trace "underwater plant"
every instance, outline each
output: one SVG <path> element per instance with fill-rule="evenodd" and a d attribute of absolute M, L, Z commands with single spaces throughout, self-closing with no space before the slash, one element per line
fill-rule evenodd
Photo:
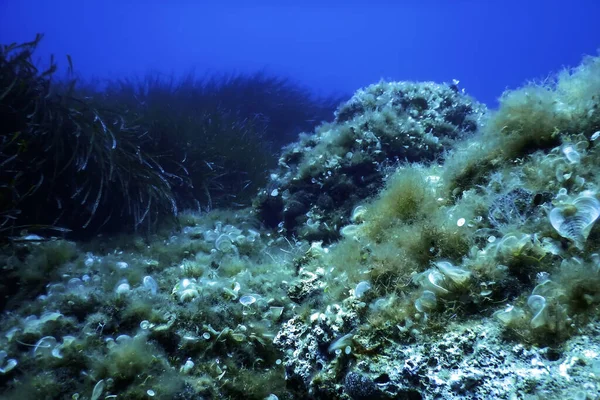
<path fill-rule="evenodd" d="M 123 115 L 96 102 L 92 99 L 77 96 L 76 80 L 72 79 L 65 85 L 55 84 L 53 76 L 57 68 L 53 58 L 47 70 L 39 71 L 32 61 L 33 54 L 43 36 L 39 34 L 33 42 L 1 46 L 0 52 L 0 116 L 5 123 L 0 134 L 0 180 L 2 219 L 0 228 L 13 235 L 23 228 L 60 227 L 83 233 L 96 232 L 111 224 L 119 229 L 127 225 L 136 228 L 145 222 L 154 223 L 158 215 L 177 213 L 177 209 L 171 188 L 172 182 L 185 179 L 165 170 L 157 159 L 143 150 L 144 134 Z"/>
<path fill-rule="evenodd" d="M 210 210 L 221 206 L 238 208 L 249 204 L 257 189 L 265 184 L 267 176 L 265 171 L 276 166 L 275 152 L 282 146 L 292 141 L 298 132 L 313 129 L 313 125 L 331 116 L 340 99 L 316 97 L 292 80 L 263 72 L 251 74 L 214 75 L 200 79 L 191 74 L 182 78 L 168 77 L 153 73 L 137 78 L 110 81 L 103 93 L 104 100 L 135 117 L 135 124 L 145 130 L 152 141 L 147 143 L 149 152 L 162 154 L 171 163 L 178 162 L 192 185 L 174 185 L 177 201 L 185 208 Z"/>
<path fill-rule="evenodd" d="M 0 53 L 0 116 L 5 122 L 0 135 L 0 228 L 13 235 L 23 228 L 61 228 L 83 234 L 154 226 L 161 217 L 172 217 L 181 208 L 209 210 L 218 206 L 240 207 L 249 204 L 255 188 L 261 186 L 266 177 L 265 170 L 275 165 L 272 147 L 288 140 L 301 129 L 312 129 L 315 117 L 320 118 L 332 113 L 338 99 L 317 97 L 291 80 L 264 73 L 196 79 L 191 75 L 179 81 L 148 75 L 144 79 L 113 81 L 100 90 L 92 84 L 78 82 L 73 73 L 73 64 L 70 56 L 67 80 L 56 79 L 57 64 L 52 59 L 47 70 L 39 71 L 31 59 L 43 35 L 39 35 L 33 42 L 3 46 Z"/>

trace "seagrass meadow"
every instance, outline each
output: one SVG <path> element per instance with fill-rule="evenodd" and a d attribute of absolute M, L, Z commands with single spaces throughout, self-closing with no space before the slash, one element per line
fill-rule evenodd
<path fill-rule="evenodd" d="M 0 51 L 0 386 L 1 399 L 256 399 L 260 400 L 293 399 L 600 399 L 600 57 L 585 57 L 577 67 L 559 71 L 543 82 L 532 82 L 502 95 L 497 109 L 490 109 L 467 94 L 457 83 L 379 81 L 356 91 L 352 96 L 320 98 L 288 79 L 265 73 L 177 79 L 153 75 L 99 85 L 78 79 L 74 59 L 62 79 L 53 60 L 42 70 L 31 60 L 42 35 L 29 43 L 3 45 Z"/>

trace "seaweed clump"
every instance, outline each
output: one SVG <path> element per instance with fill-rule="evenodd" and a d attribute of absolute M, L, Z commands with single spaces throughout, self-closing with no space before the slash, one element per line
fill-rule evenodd
<path fill-rule="evenodd" d="M 18 234 L 23 228 L 66 228 L 80 232 L 96 232 L 109 223 L 138 227 L 145 222 L 155 222 L 159 216 L 176 213 L 177 209 L 171 187 L 173 181 L 184 177 L 165 171 L 156 157 L 145 151 L 142 132 L 114 110 L 102 107 L 88 99 L 76 96 L 74 79 L 64 85 L 53 85 L 52 77 L 57 68 L 53 58 L 46 70 L 41 71 L 32 63 L 32 55 L 43 36 L 39 34 L 34 41 L 17 45 L 3 45 L 0 50 L 0 85 L 3 89 L 0 98 L 0 118 L 4 121 L 0 135 L 0 207 L 2 211 L 0 229 L 7 234 Z"/>
<path fill-rule="evenodd" d="M 39 34 L 33 42 L 1 46 L 0 55 L 0 116 L 4 122 L 0 135 L 0 231 L 3 237 L 19 235 L 23 229 L 33 230 L 53 229 L 60 232 L 73 231 L 73 237 L 88 237 L 96 233 L 146 229 L 152 233 L 159 221 L 174 222 L 179 209 L 210 210 L 216 207 L 242 207 L 249 204 L 256 188 L 263 186 L 266 177 L 265 170 L 275 165 L 273 147 L 286 143 L 300 130 L 313 128 L 313 118 L 322 118 L 333 111 L 336 98 L 318 98 L 289 79 L 262 73 L 196 79 L 191 75 L 182 79 L 164 78 L 156 74 L 150 74 L 141 79 L 125 79 L 108 82 L 102 89 L 76 80 L 70 56 L 67 79 L 56 78 L 57 65 L 52 57 L 47 69 L 40 71 L 31 58 L 42 38 Z"/>

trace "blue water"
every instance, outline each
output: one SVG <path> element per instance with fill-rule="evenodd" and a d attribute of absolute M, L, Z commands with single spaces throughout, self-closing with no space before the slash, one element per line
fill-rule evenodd
<path fill-rule="evenodd" d="M 467 92 L 492 107 L 504 89 L 516 87 L 531 79 L 541 79 L 565 66 L 576 66 L 584 54 L 595 55 L 600 44 L 600 0 L 579 0 L 479 1 L 475 0 L 373 1 L 156 1 L 1 0 L 0 5 L 0 43 L 31 41 L 37 32 L 47 34 L 37 55 L 43 61 L 53 52 L 64 69 L 67 64 L 64 54 L 72 55 L 77 72 L 85 77 L 120 77 L 146 73 L 150 70 L 180 74 L 193 70 L 197 73 L 230 71 L 245 72 L 262 69 L 292 77 L 319 93 L 350 93 L 380 79 L 448 82 L 457 78 Z"/>

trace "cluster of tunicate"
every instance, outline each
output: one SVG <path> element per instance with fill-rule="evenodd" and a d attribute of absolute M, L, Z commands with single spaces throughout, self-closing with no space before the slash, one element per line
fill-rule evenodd
<path fill-rule="evenodd" d="M 567 315 L 566 308 L 561 302 L 564 292 L 560 286 L 548 278 L 544 277 L 543 279 L 533 290 L 527 301 L 528 306 L 532 315 L 530 323 L 532 329 L 536 329 L 545 328 L 553 331 L 559 329 L 560 325 L 564 325 L 568 323 L 569 319 Z"/>
<path fill-rule="evenodd" d="M 175 285 L 172 291 L 172 295 L 176 296 L 180 302 L 187 302 L 191 301 L 200 296 L 201 287 L 195 278 L 183 278 Z"/>
<path fill-rule="evenodd" d="M 220 331 L 215 330 L 211 325 L 204 325 L 203 328 L 204 329 L 203 338 L 208 341 L 215 342 L 228 342 L 233 343 L 256 342 L 263 346 L 266 345 L 266 339 L 265 335 L 258 335 L 250 331 L 246 325 L 238 324 L 234 329 L 227 327 L 224 328 Z"/>
<path fill-rule="evenodd" d="M 328 350 L 329 353 L 333 353 L 337 355 L 341 355 L 343 353 L 347 355 L 352 352 L 353 339 L 354 335 L 352 332 L 342 336 L 335 340 L 329 345 Z"/>
<path fill-rule="evenodd" d="M 471 279 L 471 275 L 470 271 L 460 268 L 447 261 L 439 261 L 434 263 L 434 267 L 427 270 L 417 276 L 414 280 L 423 290 L 421 295 L 415 302 L 415 308 L 420 312 L 429 312 L 437 308 L 437 297 L 447 297 L 460 292 L 467 288 Z"/>
<path fill-rule="evenodd" d="M 527 311 L 518 307 L 510 305 L 503 310 L 498 311 L 493 315 L 506 326 L 517 326 L 528 319 L 530 328 L 534 331 L 545 331 L 554 332 L 565 329 L 571 319 L 567 316 L 566 306 L 561 303 L 564 292 L 558 284 L 547 278 L 545 274 L 539 274 L 542 280 L 533 290 L 531 294 L 527 299 Z"/>
<path fill-rule="evenodd" d="M 499 310 L 494 313 L 494 317 L 496 318 L 506 326 L 510 327 L 519 325 L 524 319 L 525 321 L 526 316 L 525 312 L 521 308 L 508 304 L 503 310 Z"/>
<path fill-rule="evenodd" d="M 76 338 L 72 336 L 64 336 L 62 339 L 62 343 L 59 344 L 56 338 L 52 336 L 46 336 L 38 340 L 38 342 L 34 345 L 33 354 L 37 359 L 37 357 L 44 358 L 49 358 L 51 357 L 60 359 L 63 358 L 62 350 L 70 346 L 75 342 Z"/>
<path fill-rule="evenodd" d="M 508 263 L 520 257 L 526 257 L 535 260 L 539 260 L 543 258 L 545 254 L 549 251 L 545 245 L 540 241 L 536 235 L 521 233 L 513 233 L 506 235 L 499 240 L 491 244 L 490 249 L 495 252 L 495 257 L 498 261 Z"/>
<path fill-rule="evenodd" d="M 361 205 L 354 208 L 351 214 L 350 219 L 351 224 L 344 226 L 340 231 L 341 236 L 346 238 L 350 238 L 358 240 L 362 233 L 362 229 L 361 225 L 364 221 L 367 210 L 366 207 Z"/>
<path fill-rule="evenodd" d="M 177 319 L 176 314 L 168 312 L 162 316 L 164 322 L 159 324 L 153 323 L 147 320 L 144 320 L 140 322 L 139 326 L 142 331 L 163 332 L 169 331 L 173 328 L 174 324 Z"/>
<path fill-rule="evenodd" d="M 172 288 L 172 295 L 176 297 L 182 303 L 194 301 L 202 296 L 208 297 L 213 296 L 217 296 L 224 301 L 237 301 L 245 307 L 250 306 L 256 302 L 261 297 L 257 294 L 247 294 L 240 296 L 241 286 L 239 282 L 226 279 L 211 279 L 204 277 L 200 278 L 183 278 Z"/>
<path fill-rule="evenodd" d="M 237 255 L 238 250 L 237 246 L 251 244 L 260 238 L 260 233 L 252 229 L 248 229 L 244 231 L 232 225 L 224 225 L 220 222 L 217 222 L 214 229 L 208 230 L 204 232 L 204 240 L 213 243 L 216 251 L 223 253 L 236 253 Z"/>
<path fill-rule="evenodd" d="M 121 297 L 130 293 L 131 287 L 127 279 L 124 278 L 120 280 L 119 281 L 115 287 L 115 294 L 117 297 Z"/>
<path fill-rule="evenodd" d="M 84 261 L 84 265 L 89 268 L 93 266 L 94 264 L 98 263 L 101 259 L 100 257 L 96 256 L 92 253 L 90 253 L 88 252 Z"/>
<path fill-rule="evenodd" d="M 225 293 L 226 297 L 231 299 L 232 300 L 237 300 L 239 295 L 239 292 L 241 288 L 241 286 L 239 282 L 234 281 L 229 285 L 225 285 L 223 286 L 223 290 Z"/>
<path fill-rule="evenodd" d="M 94 276 L 93 278 L 86 274 L 79 278 L 70 278 L 66 284 L 58 283 L 49 284 L 47 288 L 47 293 L 46 297 L 40 297 L 40 299 L 44 300 L 49 297 L 60 295 L 70 295 L 83 298 L 87 297 L 93 289 L 93 284 L 99 283 L 99 276 Z"/>
<path fill-rule="evenodd" d="M 20 332 L 24 335 L 31 335 L 36 336 L 40 334 L 45 328 L 47 324 L 51 323 L 63 318 L 63 314 L 59 312 L 44 312 L 39 318 L 35 315 L 31 315 L 23 319 L 21 327 L 16 327 L 11 330 L 11 335 L 15 333 Z"/>
<path fill-rule="evenodd" d="M 145 276 L 142 280 L 142 282 L 140 286 L 142 290 L 146 291 L 152 295 L 156 295 L 159 289 L 158 284 L 154 278 L 150 276 Z M 130 293 L 132 289 L 130 284 L 126 278 L 122 278 L 124 279 L 119 280 L 115 288 L 115 295 L 118 297 L 126 296 Z"/>
<path fill-rule="evenodd" d="M 554 181 L 560 186 L 569 187 L 573 190 L 582 190 L 586 181 L 584 177 L 579 175 L 582 159 L 586 157 L 589 144 L 588 140 L 582 135 L 571 137 L 571 141 L 565 143 L 561 146 L 553 149 L 540 160 L 541 164 L 541 170 L 553 174 Z"/>

